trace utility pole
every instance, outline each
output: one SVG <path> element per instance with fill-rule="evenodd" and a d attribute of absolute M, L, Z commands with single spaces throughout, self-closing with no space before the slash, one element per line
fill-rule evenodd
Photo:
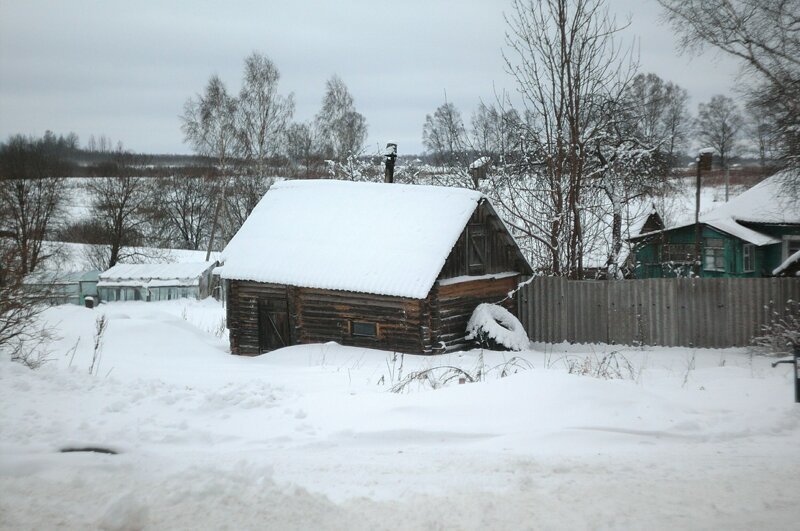
<path fill-rule="evenodd" d="M 726 163 L 725 174 L 725 202 L 727 203 L 729 200 L 730 174 L 730 173 L 729 169 Z"/>
<path fill-rule="evenodd" d="M 711 171 L 713 155 L 713 149 L 709 148 L 705 148 L 700 151 L 696 161 L 697 170 L 696 175 L 696 190 L 695 213 L 695 263 L 697 267 L 697 272 L 698 276 L 702 268 L 701 245 L 701 227 L 699 221 L 701 190 L 701 170 Z"/>

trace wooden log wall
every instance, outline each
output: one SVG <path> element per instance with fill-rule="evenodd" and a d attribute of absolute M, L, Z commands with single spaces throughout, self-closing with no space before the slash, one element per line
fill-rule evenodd
<path fill-rule="evenodd" d="M 270 301 L 274 306 L 284 304 L 289 312 L 290 344 L 301 344 L 334 341 L 344 345 L 364 347 L 411 353 L 420 353 L 430 349 L 430 333 L 423 315 L 426 301 L 413 299 L 349 292 L 296 287 L 243 281 L 229 281 L 228 291 L 227 319 L 232 354 L 255 355 L 263 352 L 259 326 L 259 302 Z M 377 338 L 353 335 L 352 326 L 353 321 L 377 324 Z"/>
<path fill-rule="evenodd" d="M 227 312 L 231 350 L 232 354 L 257 355 L 264 351 L 259 322 L 259 304 L 269 300 L 273 306 L 285 305 L 288 310 L 291 344 L 301 344 L 334 341 L 345 345 L 419 354 L 430 354 L 450 350 L 467 347 L 465 336 L 467 323 L 476 306 L 484 302 L 496 303 L 501 300 L 516 286 L 518 277 L 507 277 L 500 279 L 483 279 L 440 286 L 436 284 L 426 300 L 421 300 L 348 292 L 295 287 L 242 281 L 229 281 Z M 377 338 L 353 335 L 352 325 L 353 321 L 377 324 Z M 512 299 L 501 303 L 515 314 L 516 306 Z"/>
<path fill-rule="evenodd" d="M 420 353 L 424 351 L 423 309 L 425 301 L 413 299 L 360 293 L 304 288 L 290 288 L 296 291 L 294 302 L 294 316 L 298 343 L 310 343 L 335 341 L 344 345 L 363 347 L 410 353 Z M 353 321 L 377 324 L 377 338 L 354 336 L 351 327 Z"/>
<path fill-rule="evenodd" d="M 259 300 L 273 300 L 279 302 L 287 302 L 287 295 L 286 286 L 234 280 L 228 281 L 226 314 L 226 319 L 229 330 L 231 354 L 256 355 L 261 353 L 260 341 L 258 307 Z"/>
<path fill-rule="evenodd" d="M 432 333 L 431 341 L 434 351 L 444 343 L 447 351 L 470 347 L 465 338 L 467 324 L 475 308 L 482 303 L 497 303 L 506 298 L 507 293 L 517 286 L 520 276 L 512 276 L 499 279 L 483 279 L 444 285 L 435 284 L 428 298 L 429 303 L 430 329 Z M 513 314 L 517 315 L 517 304 L 515 299 L 509 299 L 500 303 Z"/>

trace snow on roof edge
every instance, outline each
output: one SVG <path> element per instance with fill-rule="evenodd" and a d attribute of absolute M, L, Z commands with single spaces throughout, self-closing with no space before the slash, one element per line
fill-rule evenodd
<path fill-rule="evenodd" d="M 740 225 L 735 219 L 731 219 L 731 224 L 724 223 L 725 220 L 701 220 L 700 224 L 709 226 L 715 229 L 753 244 L 760 247 L 766 245 L 776 244 L 781 242 L 781 240 L 764 234 Z M 645 233 L 635 235 L 629 238 L 632 242 L 663 233 L 688 227 L 693 226 L 695 223 L 687 223 Z"/>
<path fill-rule="evenodd" d="M 782 188 L 787 172 L 781 171 L 757 183 L 750 188 L 721 205 L 701 215 L 699 222 L 758 246 L 780 243 L 780 240 L 745 226 L 739 222 L 794 225 L 800 223 L 800 203 L 787 198 Z M 628 239 L 638 240 L 651 235 L 692 226 L 694 221 L 666 227 L 662 230 L 637 235 Z"/>
<path fill-rule="evenodd" d="M 104 272 L 100 273 L 99 278 L 101 282 L 118 281 L 161 280 L 186 280 L 198 277 L 214 266 L 214 262 L 187 262 L 185 263 L 128 264 L 117 264 Z"/>
<path fill-rule="evenodd" d="M 782 263 L 776 268 L 772 272 L 773 275 L 778 275 L 787 269 L 796 262 L 800 262 L 800 250 L 791 255 Z"/>
<path fill-rule="evenodd" d="M 223 279 L 252 281 L 312 288 L 424 299 L 428 294 L 468 221 L 484 196 L 475 190 L 424 185 L 369 183 L 329 180 L 298 180 L 278 182 L 264 196 L 248 219 L 221 254 L 225 265 L 220 274 Z M 262 253 L 254 253 L 253 249 L 264 249 Z"/>

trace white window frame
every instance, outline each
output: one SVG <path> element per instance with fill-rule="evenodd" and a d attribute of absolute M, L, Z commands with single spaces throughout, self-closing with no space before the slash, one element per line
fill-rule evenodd
<path fill-rule="evenodd" d="M 661 252 L 661 263 L 691 263 L 695 261 L 695 252 L 694 243 L 666 243 L 662 245 Z"/>
<path fill-rule="evenodd" d="M 742 261 L 742 271 L 746 273 L 753 272 L 755 271 L 755 245 L 747 243 L 743 245 Z M 750 263 L 750 267 L 748 269 L 748 258 Z"/>
<path fill-rule="evenodd" d="M 781 239 L 783 239 L 782 252 L 782 257 L 781 262 L 786 261 L 790 255 L 789 250 L 790 242 L 796 242 L 800 243 L 800 235 L 786 235 Z"/>
<path fill-rule="evenodd" d="M 705 238 L 703 249 L 703 270 L 707 271 L 724 272 L 726 271 L 725 257 L 725 240 L 721 238 Z M 720 247 L 708 245 L 712 241 L 719 241 L 722 243 Z M 718 265 L 718 254 L 721 254 L 722 259 L 721 262 L 721 266 Z M 713 258 L 713 264 L 709 265 L 709 258 Z"/>

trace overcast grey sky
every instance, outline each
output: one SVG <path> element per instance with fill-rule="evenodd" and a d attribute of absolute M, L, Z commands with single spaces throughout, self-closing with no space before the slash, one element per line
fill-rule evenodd
<path fill-rule="evenodd" d="M 0 139 L 16 133 L 42 135 L 47 128 L 57 133 L 77 132 L 84 146 L 90 134 L 105 134 L 136 152 L 190 153 L 181 135 L 179 115 L 187 98 L 202 90 L 211 73 L 219 74 L 232 94 L 238 92 L 243 60 L 253 50 L 265 53 L 281 69 L 281 93 L 294 92 L 297 105 L 295 120 L 309 120 L 319 109 L 326 79 L 335 73 L 345 81 L 354 97 L 357 109 L 366 116 L 369 128 L 368 150 L 394 140 L 402 153 L 420 153 L 424 116 L 447 99 L 460 107 L 466 121 L 480 100 L 491 101 L 495 90 L 514 89 L 501 59 L 505 28 L 503 13 L 510 8 L 510 0 L 474 0 L 446 1 L 422 0 L 263 1 L 231 1 L 223 2 L 179 1 L 0 0 Z M 736 82 L 737 66 L 732 60 L 709 53 L 701 57 L 679 56 L 671 30 L 659 21 L 660 7 L 652 0 L 609 0 L 609 9 L 621 19 L 633 18 L 624 38 L 639 38 L 641 71 L 654 72 L 689 89 L 691 110 L 714 94 L 729 93 Z"/>

